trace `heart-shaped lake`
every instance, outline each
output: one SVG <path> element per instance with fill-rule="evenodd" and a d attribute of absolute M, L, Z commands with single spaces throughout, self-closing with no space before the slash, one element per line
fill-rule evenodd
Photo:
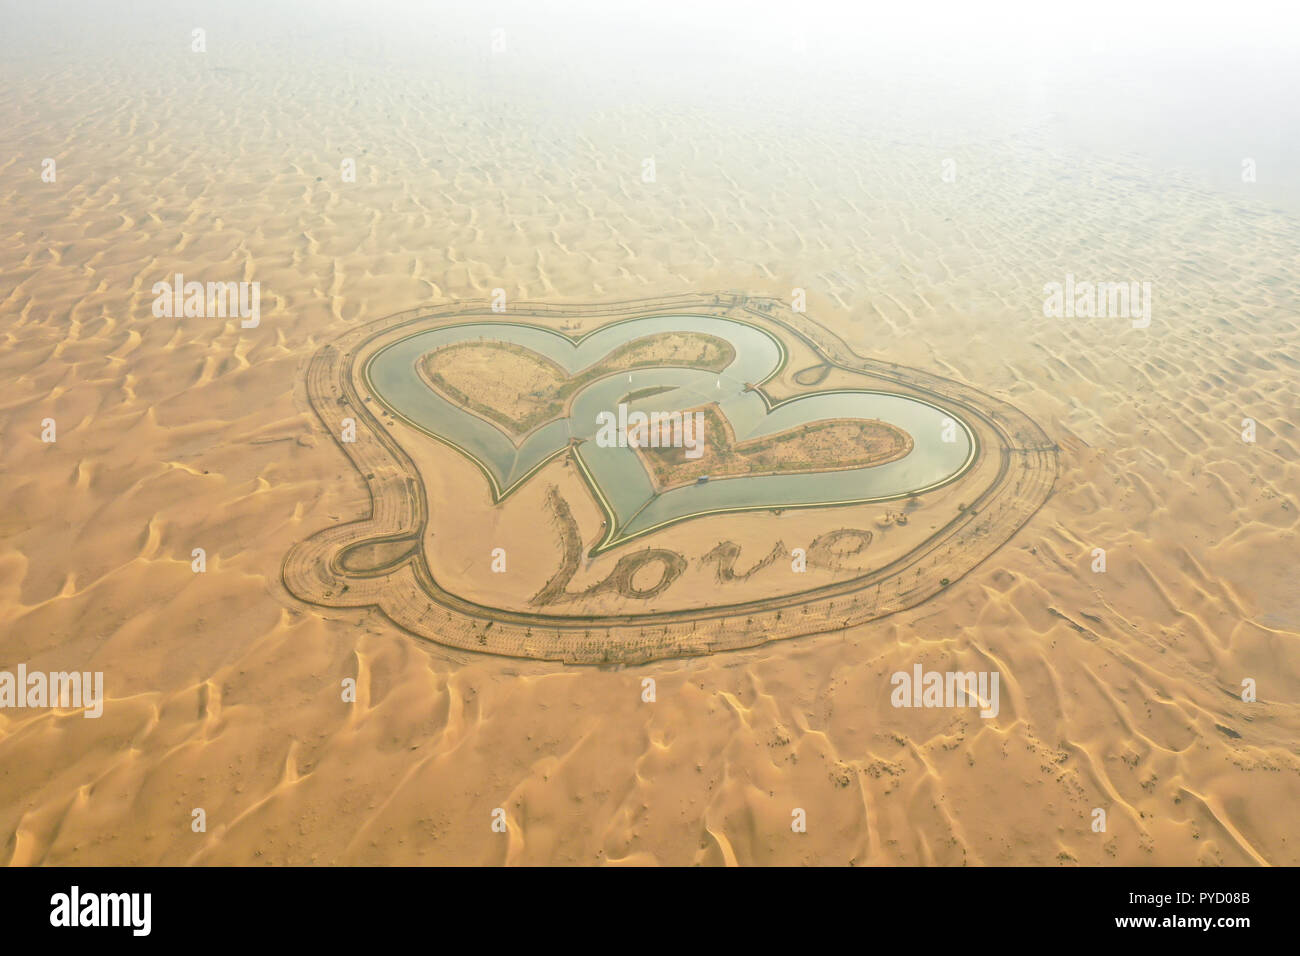
<path fill-rule="evenodd" d="M 760 387 L 783 369 L 787 351 L 777 339 L 758 326 L 719 316 L 680 314 L 635 318 L 608 324 L 576 340 L 547 328 L 513 322 L 479 321 L 416 332 L 379 350 L 364 367 L 367 380 L 378 398 L 409 424 L 462 452 L 478 465 L 490 483 L 495 501 L 505 498 L 552 458 L 569 448 L 607 516 L 606 532 L 593 554 L 672 523 L 707 514 L 766 509 L 839 505 L 902 497 L 941 485 L 960 475 L 975 457 L 972 432 L 955 414 L 916 398 L 867 389 L 840 388 L 774 401 Z M 609 419 L 716 408 L 701 419 L 730 426 L 725 442 L 715 435 L 714 452 L 728 455 L 729 474 L 698 475 L 692 484 L 657 484 L 644 454 L 624 441 L 607 441 Z M 827 459 L 824 450 L 800 463 L 787 453 L 769 474 L 736 473 L 738 457 L 832 423 L 856 423 L 859 431 L 831 433 L 863 435 L 863 447 L 846 447 L 840 460 Z M 879 455 L 883 463 L 851 466 L 872 457 L 866 446 L 893 437 L 893 455 Z M 482 361 L 482 369 L 457 368 L 458 348 L 462 362 Z M 493 376 L 515 376 L 518 381 L 493 382 Z M 911 440 L 899 447 L 898 435 Z"/>

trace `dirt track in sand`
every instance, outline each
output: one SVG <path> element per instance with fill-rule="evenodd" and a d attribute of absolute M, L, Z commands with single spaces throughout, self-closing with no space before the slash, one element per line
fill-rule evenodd
<path fill-rule="evenodd" d="M 288 590 L 306 602 L 324 607 L 375 606 L 410 633 L 455 647 L 511 656 L 584 663 L 632 662 L 709 653 L 851 626 L 920 604 L 966 574 L 1015 532 L 1049 497 L 1058 472 L 1057 449 L 1036 424 L 1012 406 L 973 388 L 919 370 L 860 357 L 827 329 L 771 299 L 728 293 L 678 296 L 671 299 L 559 308 L 527 303 L 512 307 L 510 317 L 585 314 L 613 316 L 687 308 L 742 315 L 770 323 L 803 340 L 828 364 L 873 376 L 977 417 L 998 437 L 997 445 L 978 452 L 998 456 L 1000 464 L 994 481 L 923 545 L 869 574 L 805 592 L 723 606 L 659 612 L 565 617 L 484 607 L 446 591 L 431 575 L 421 553 L 384 575 L 358 579 L 343 572 L 333 555 L 358 541 L 417 533 L 424 526 L 430 505 L 413 464 L 356 392 L 352 362 L 369 340 L 392 329 L 485 314 L 486 306 L 471 304 L 391 317 L 348 334 L 317 352 L 309 367 L 307 386 L 311 405 L 332 437 L 343 434 L 343 418 L 356 417 L 358 441 L 337 443 L 367 481 L 373 503 L 369 517 L 325 530 L 295 547 L 284 560 L 283 579 Z M 541 593 L 551 595 L 555 579 Z"/>

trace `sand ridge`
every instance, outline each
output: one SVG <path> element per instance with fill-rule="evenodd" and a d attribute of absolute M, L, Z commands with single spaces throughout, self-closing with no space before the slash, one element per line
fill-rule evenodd
<path fill-rule="evenodd" d="M 238 3 L 206 12 L 209 53 L 189 53 L 190 11 L 171 7 L 65 22 L 31 8 L 2 39 L 0 110 L 11 148 L 0 158 L 0 369 L 8 386 L 0 403 L 0 668 L 102 669 L 108 700 L 98 721 L 68 711 L 0 710 L 0 828 L 9 865 L 368 863 L 1298 864 L 1300 609 L 1295 588 L 1300 348 L 1295 214 L 1243 191 L 1227 195 L 1177 166 L 1154 167 L 1128 150 L 1066 150 L 1062 126 L 1012 84 L 984 104 L 915 72 L 822 76 L 812 56 L 775 80 L 684 58 L 670 76 L 597 44 L 594 83 L 577 55 L 552 62 L 529 50 L 564 38 L 508 25 L 514 59 L 490 57 L 488 23 L 422 24 L 384 35 L 341 7 L 322 5 L 317 23 Z M 854 352 L 969 383 L 1026 411 L 1061 447 L 1054 495 L 997 553 L 940 596 L 880 621 L 712 656 L 601 669 L 475 654 L 416 639 L 371 610 L 310 611 L 281 587 L 282 558 L 296 542 L 367 511 L 369 487 L 323 437 L 302 382 L 318 349 L 359 325 L 405 309 L 487 298 L 502 286 L 512 301 L 585 302 L 734 288 L 787 300 L 795 287 Z M 1147 331 L 1108 318 L 1044 319 L 1041 288 L 1066 274 L 1153 279 L 1156 313 Z M 151 316 L 151 284 L 174 274 L 263 282 L 262 325 Z M 916 665 L 1000 671 L 1001 714 L 891 708 L 888 675 Z M 720 519 L 707 541 L 740 543 L 739 567 L 812 538 Z M 790 833 L 793 807 L 808 810 L 808 833 Z M 1258 703 L 1240 701 L 1242 679 L 1258 680 Z M 357 183 L 340 181 L 342 158 L 357 159 Z M 57 183 L 39 181 L 44 158 L 58 160 Z M 1094 807 L 1108 808 L 1108 832 L 1091 831 Z M 642 160 L 654 154 L 658 182 L 641 181 Z M 191 830 L 192 808 L 207 809 L 207 833 Z M 57 443 L 38 438 L 45 417 L 57 420 Z M 191 572 L 193 548 L 207 549 L 207 572 Z M 500 807 L 511 830 L 493 834 L 489 814 Z M 1253 445 L 1240 439 L 1245 417 L 1259 425 Z M 656 703 L 641 700 L 644 678 L 657 681 Z"/>

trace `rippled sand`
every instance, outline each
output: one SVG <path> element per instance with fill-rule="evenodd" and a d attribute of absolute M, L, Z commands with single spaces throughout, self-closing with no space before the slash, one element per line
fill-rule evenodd
<path fill-rule="evenodd" d="M 872 85 L 814 72 L 780 83 L 719 68 L 703 92 L 593 50 L 604 84 L 544 58 L 545 33 L 512 28 L 507 53 L 491 54 L 488 22 L 424 23 L 381 36 L 345 7 L 307 22 L 247 8 L 215 15 L 157 6 L 102 22 L 17 17 L 0 62 L 0 376 L 0 669 L 103 670 L 108 700 L 98 721 L 74 711 L 0 710 L 0 858 L 11 864 L 345 863 L 1300 864 L 1300 593 L 1295 584 L 1300 476 L 1300 225 L 1287 206 L 1125 154 L 1064 151 L 1051 119 L 1016 101 L 988 125 L 901 75 Z M 280 564 L 293 543 L 367 508 L 366 488 L 309 412 L 301 379 L 310 354 L 354 324 L 427 303 L 487 297 L 499 286 L 513 298 L 582 302 L 724 288 L 784 297 L 805 287 L 811 312 L 859 350 L 979 386 L 1027 411 L 1062 447 L 1062 473 L 1045 507 L 995 555 L 930 603 L 860 628 L 705 658 L 620 669 L 574 668 L 456 652 L 410 638 L 375 613 L 317 613 L 283 590 Z M 1000 672 L 1001 713 L 891 708 L 888 675 L 917 665 Z M 1114 318 L 1044 319 L 1043 285 L 1066 277 L 1152 281 L 1156 306 L 1148 330 Z M 179 272 L 199 280 L 261 282 L 262 322 L 152 316 L 152 284 Z M 206 54 L 188 48 L 199 17 L 209 19 Z M 357 678 L 357 703 L 340 703 L 340 681 Z M 792 809 L 807 810 L 808 833 L 791 833 Z M 207 549 L 207 573 L 191 573 L 194 547 Z M 342 158 L 357 160 L 357 182 L 340 181 Z M 57 443 L 40 441 L 42 419 L 56 419 Z M 1092 808 L 1107 809 L 1107 832 L 1092 832 Z M 1245 678 L 1257 681 L 1258 703 L 1239 700 Z M 43 158 L 57 160 L 57 182 L 41 182 Z M 1092 572 L 1093 548 L 1107 550 L 1107 573 Z M 508 833 L 491 831 L 493 809 L 506 810 Z M 641 702 L 643 677 L 657 681 L 656 702 Z M 1254 444 L 1241 441 L 1243 418 L 1258 422 Z M 208 830 L 192 832 L 191 810 L 202 807 Z M 914 93 L 936 112 L 906 108 Z"/>

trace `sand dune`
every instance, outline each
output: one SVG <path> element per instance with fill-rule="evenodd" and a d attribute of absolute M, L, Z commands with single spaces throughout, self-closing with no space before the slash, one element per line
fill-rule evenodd
<path fill-rule="evenodd" d="M 190 11 L 70 28 L 32 15 L 4 42 L 0 111 L 10 148 L 0 158 L 0 497 L 0 669 L 102 670 L 108 699 L 98 720 L 71 709 L 0 709 L 0 860 L 28 864 L 540 863 L 791 864 L 1300 864 L 1300 599 L 1295 584 L 1300 476 L 1300 313 L 1296 274 L 1300 227 L 1291 211 L 1122 154 L 1064 152 L 1049 126 L 978 124 L 949 143 L 901 105 L 908 88 L 844 84 L 817 101 L 818 76 L 789 87 L 760 79 L 700 95 L 646 83 L 642 66 L 604 85 L 544 70 L 521 38 L 513 65 L 457 25 L 402 39 L 369 33 L 335 10 L 314 30 L 278 14 L 259 33 L 210 16 L 207 54 L 190 53 Z M 1053 496 L 1007 544 L 934 600 L 861 626 L 716 655 L 604 670 L 472 653 L 413 638 L 375 610 L 313 609 L 282 587 L 282 560 L 298 541 L 366 512 L 368 490 L 312 414 L 303 380 L 312 354 L 350 329 L 398 311 L 490 297 L 578 303 L 732 289 L 785 299 L 806 288 L 809 310 L 859 352 L 975 386 L 1026 411 L 1061 448 Z M 1001 712 L 891 707 L 889 675 L 914 667 L 1000 672 Z M 1043 286 L 1067 276 L 1153 282 L 1153 320 L 1043 317 Z M 261 321 L 153 316 L 152 284 L 175 275 L 262 284 Z M 773 543 L 740 523 L 748 562 Z M 356 159 L 356 183 L 340 181 L 341 159 Z M 791 833 L 793 809 L 807 810 L 807 833 Z M 1092 832 L 1092 809 L 1107 810 L 1107 832 Z M 1257 681 L 1258 702 L 1241 702 L 1244 679 Z M 57 181 L 41 182 L 44 158 L 57 160 Z M 344 679 L 356 678 L 356 703 L 340 700 Z M 642 181 L 642 159 L 654 155 L 656 182 Z M 191 830 L 193 808 L 206 810 L 207 832 Z M 192 549 L 206 550 L 206 572 L 191 571 Z M 57 442 L 41 441 L 43 419 L 55 419 Z M 939 175 L 946 157 L 957 158 L 957 181 Z"/>

